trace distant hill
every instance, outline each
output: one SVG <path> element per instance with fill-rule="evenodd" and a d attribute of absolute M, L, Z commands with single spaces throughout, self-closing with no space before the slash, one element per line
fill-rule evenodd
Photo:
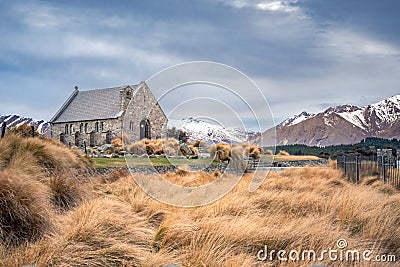
<path fill-rule="evenodd" d="M 400 95 L 397 95 L 381 101 L 367 106 L 361 107 L 350 105 L 342 105 L 329 108 L 322 112 L 315 114 L 304 112 L 287 119 L 275 127 L 277 139 L 277 145 L 303 144 L 310 146 L 325 146 L 357 143 L 368 137 L 376 137 L 390 139 L 396 138 L 400 140 Z M 272 145 L 269 141 L 274 134 L 273 127 L 262 134 L 265 145 Z"/>
<path fill-rule="evenodd" d="M 280 145 L 276 146 L 275 149 L 277 151 L 283 150 L 293 155 L 303 155 L 330 156 L 334 156 L 338 154 L 356 152 L 364 152 L 364 154 L 376 154 L 376 149 L 387 148 L 391 148 L 396 151 L 400 148 L 400 141 L 396 139 L 386 139 L 374 137 L 369 137 L 365 139 L 358 143 L 343 145 L 335 145 L 322 147 L 320 146 L 309 146 L 302 144 Z M 264 150 L 272 149 L 275 147 L 265 147 Z"/>
<path fill-rule="evenodd" d="M 48 137 L 52 136 L 51 135 L 51 128 L 49 123 L 43 120 L 37 121 L 33 120 L 32 118 L 28 118 L 17 115 L 0 115 L 0 127 L 4 121 L 5 122 L 8 129 L 12 128 L 13 127 L 17 127 L 25 124 L 30 126 L 33 125 L 38 132 Z"/>

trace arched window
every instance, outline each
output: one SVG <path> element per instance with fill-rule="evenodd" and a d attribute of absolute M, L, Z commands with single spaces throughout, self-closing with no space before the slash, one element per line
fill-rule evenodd
<path fill-rule="evenodd" d="M 85 133 L 88 133 L 88 123 L 85 123 Z"/>
<path fill-rule="evenodd" d="M 70 133 L 71 135 L 74 131 L 73 124 L 70 124 Z"/>
<path fill-rule="evenodd" d="M 102 121 L 100 124 L 100 131 L 103 132 L 104 130 L 104 124 Z"/>
<path fill-rule="evenodd" d="M 95 124 L 95 131 L 98 132 L 99 132 L 99 124 L 97 121 Z"/>
<path fill-rule="evenodd" d="M 83 130 L 83 123 L 81 123 L 80 126 L 80 131 L 82 134 Z"/>
<path fill-rule="evenodd" d="M 69 128 L 68 125 L 69 124 L 65 125 L 65 134 L 68 134 L 69 130 L 68 132 Z"/>

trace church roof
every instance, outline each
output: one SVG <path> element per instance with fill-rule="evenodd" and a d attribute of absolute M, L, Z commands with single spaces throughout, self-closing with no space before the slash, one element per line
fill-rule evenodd
<path fill-rule="evenodd" d="M 76 121 L 95 120 L 107 119 L 120 117 L 122 114 L 121 106 L 120 91 L 128 87 L 132 87 L 133 91 L 132 97 L 134 95 L 139 87 L 139 85 L 127 85 L 123 86 L 110 88 L 89 90 L 85 91 L 79 91 L 76 89 L 49 122 L 53 123 L 72 122 Z"/>

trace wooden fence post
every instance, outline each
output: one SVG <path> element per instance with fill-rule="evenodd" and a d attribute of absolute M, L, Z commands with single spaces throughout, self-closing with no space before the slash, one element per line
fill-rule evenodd
<path fill-rule="evenodd" d="M 4 121 L 3 120 L 1 133 L 1 137 L 2 139 L 5 135 L 6 126 L 6 122 Z"/>
<path fill-rule="evenodd" d="M 385 165 L 385 160 L 383 154 L 382 156 L 382 173 L 383 183 L 386 183 L 386 179 L 385 172 L 386 174 Z"/>
<path fill-rule="evenodd" d="M 356 176 L 355 174 L 356 181 L 355 181 L 357 185 L 359 182 L 359 169 L 358 162 L 359 164 L 358 157 L 356 154 L 355 159 L 355 164 L 356 174 L 355 172 Z"/>
<path fill-rule="evenodd" d="M 346 158 L 347 157 L 343 156 L 343 165 L 344 169 L 343 167 L 344 171 L 344 172 L 345 177 L 347 173 L 347 169 Z"/>

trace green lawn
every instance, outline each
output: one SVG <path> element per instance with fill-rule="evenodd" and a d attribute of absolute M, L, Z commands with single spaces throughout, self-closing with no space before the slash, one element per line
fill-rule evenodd
<path fill-rule="evenodd" d="M 194 159 L 179 159 L 173 158 L 169 159 L 165 158 L 128 158 L 127 161 L 126 162 L 125 158 L 94 158 L 90 159 L 94 162 L 94 168 L 118 167 L 122 167 L 127 166 L 127 162 L 128 160 L 130 166 L 142 166 L 151 165 L 155 166 L 178 165 L 204 165 L 212 163 L 219 163 L 215 161 L 211 162 L 210 163 L 210 159 L 206 158 Z M 321 159 L 315 156 L 308 156 L 304 155 L 300 156 L 292 155 L 285 156 L 281 155 L 274 155 L 274 161 L 277 162 L 287 161 L 306 160 L 316 160 Z M 261 158 L 265 160 L 271 160 L 272 155 L 262 155 Z"/>
<path fill-rule="evenodd" d="M 128 158 L 126 162 L 125 158 L 92 158 L 95 168 L 118 167 L 122 167 L 127 166 L 127 162 L 128 160 L 129 166 L 145 166 L 150 164 L 155 166 L 176 165 L 200 165 L 211 164 L 210 159 L 205 158 L 197 159 L 178 159 L 156 158 L 149 158 L 151 159 L 143 158 Z M 211 163 L 217 163 L 216 161 Z"/>

